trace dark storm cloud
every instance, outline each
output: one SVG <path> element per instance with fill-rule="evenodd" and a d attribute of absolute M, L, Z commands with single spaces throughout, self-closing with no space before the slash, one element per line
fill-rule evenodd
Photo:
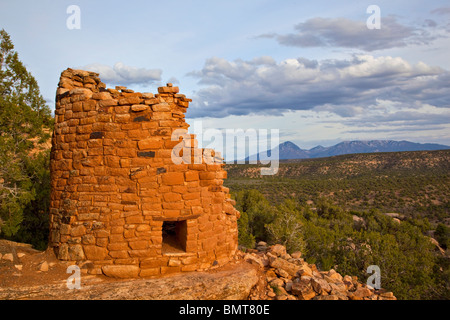
<path fill-rule="evenodd" d="M 272 115 L 280 115 L 292 110 L 307 110 L 328 111 L 344 117 L 353 117 L 366 108 L 375 105 L 377 100 L 386 100 L 414 105 L 426 103 L 438 107 L 450 108 L 450 96 L 448 92 L 450 85 L 450 73 L 438 67 L 432 67 L 422 63 L 412 65 L 401 58 L 385 57 L 375 57 L 368 55 L 360 55 L 348 60 L 330 60 L 318 61 L 302 58 L 285 60 L 277 64 L 271 57 L 263 57 L 249 61 L 240 60 L 230 61 L 220 58 L 209 58 L 201 70 L 191 72 L 190 75 L 199 79 L 199 83 L 206 86 L 197 92 L 192 105 L 188 112 L 188 117 L 202 117 L 207 115 L 220 118 L 232 115 L 247 115 L 251 114 Z"/>

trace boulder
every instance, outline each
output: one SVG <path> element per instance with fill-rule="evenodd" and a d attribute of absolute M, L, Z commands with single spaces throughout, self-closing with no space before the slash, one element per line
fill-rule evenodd
<path fill-rule="evenodd" d="M 311 284 L 315 292 L 320 295 L 331 292 L 332 289 L 330 285 L 326 281 L 322 279 L 312 278 L 311 280 Z"/>
<path fill-rule="evenodd" d="M 343 277 L 333 269 L 329 270 L 328 274 L 327 274 L 330 278 L 335 280 L 342 281 L 343 279 Z"/>
<path fill-rule="evenodd" d="M 248 262 L 259 266 L 263 268 L 264 268 L 264 264 L 261 258 L 253 254 L 248 254 L 248 253 L 244 255 L 244 260 Z"/>
<path fill-rule="evenodd" d="M 289 274 L 291 276 L 296 276 L 297 273 L 300 267 L 297 265 L 289 262 L 283 259 L 279 258 L 276 259 L 270 262 L 270 266 L 274 268 L 283 270 Z"/>
<path fill-rule="evenodd" d="M 290 278 L 290 277 L 289 273 L 282 269 L 278 268 L 275 271 L 275 272 L 279 277 L 284 278 Z"/>
<path fill-rule="evenodd" d="M 350 300 L 362 300 L 366 297 L 368 297 L 372 295 L 372 291 L 371 291 L 367 288 L 363 287 L 359 287 L 355 292 L 349 292 L 348 294 L 348 298 L 349 296 Z"/>
<path fill-rule="evenodd" d="M 268 250 L 268 252 L 272 253 L 273 254 L 278 257 L 279 257 L 287 253 L 286 250 L 286 249 L 283 245 L 277 244 L 276 245 L 270 246 Z"/>
<path fill-rule="evenodd" d="M 298 268 L 298 275 L 301 276 L 307 276 L 312 277 L 313 275 L 313 271 L 306 263 L 304 264 Z"/>
<path fill-rule="evenodd" d="M 310 300 L 316 296 L 316 293 L 312 287 L 311 282 L 302 280 L 299 282 L 295 282 L 292 284 L 291 293 L 298 297 L 300 301 L 301 300 Z"/>

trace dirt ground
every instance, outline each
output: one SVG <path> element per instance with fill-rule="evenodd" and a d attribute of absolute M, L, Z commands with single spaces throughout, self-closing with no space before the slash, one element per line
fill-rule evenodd
<path fill-rule="evenodd" d="M 43 252 L 32 249 L 29 245 L 4 240 L 0 240 L 0 300 L 101 300 L 109 299 L 118 300 L 138 300 L 142 299 L 155 300 L 171 299 L 175 300 L 194 299 L 246 299 L 249 295 L 251 290 L 259 281 L 260 277 L 254 266 L 241 260 L 233 261 L 224 266 L 203 272 L 192 272 L 155 278 L 137 279 L 115 279 L 100 275 L 91 275 L 81 272 L 81 290 L 70 290 L 67 286 L 68 280 L 72 273 L 67 273 L 67 268 L 75 263 L 59 261 L 50 249 Z M 41 270 L 44 262 L 49 266 Z"/>

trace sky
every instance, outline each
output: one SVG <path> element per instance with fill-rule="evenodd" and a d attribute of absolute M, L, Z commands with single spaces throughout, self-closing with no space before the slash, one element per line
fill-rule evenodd
<path fill-rule="evenodd" d="M 438 143 L 450 145 L 450 5 L 448 0 L 348 1 L 292 1 L 253 0 L 201 1 L 65 1 L 48 0 L 42 1 L 0 0 L 0 27 L 9 33 L 21 60 L 37 80 L 44 98 L 53 110 L 56 89 L 61 72 L 69 67 L 99 72 L 102 80 L 111 88 L 121 84 L 136 91 L 156 93 L 158 87 L 170 82 L 179 87 L 180 92 L 193 99 L 186 116 L 187 123 L 201 122 L 203 129 L 279 129 L 279 142 L 292 141 L 305 150 L 319 145 L 326 146 L 349 140 L 405 140 L 423 143 Z M 368 9 L 372 4 L 378 7 L 380 20 L 376 19 L 376 12 Z M 72 4 L 79 8 L 78 21 L 74 11 L 68 10 Z M 371 28 L 378 22 L 380 28 Z"/>

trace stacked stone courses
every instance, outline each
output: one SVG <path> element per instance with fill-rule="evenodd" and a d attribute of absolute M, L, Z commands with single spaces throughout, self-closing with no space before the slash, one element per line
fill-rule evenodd
<path fill-rule="evenodd" d="M 122 278 L 156 276 L 176 272 L 204 270 L 225 264 L 233 258 L 237 248 L 237 221 L 239 214 L 230 198 L 229 191 L 223 184 L 226 174 L 219 156 L 209 151 L 209 158 L 202 157 L 204 149 L 198 149 L 194 134 L 172 142 L 172 133 L 178 129 L 186 129 L 190 126 L 184 120 L 186 111 L 191 100 L 178 93 L 179 89 L 171 84 L 158 88 L 158 94 L 135 92 L 125 87 L 108 88 L 100 81 L 99 74 L 81 70 L 68 69 L 62 72 L 56 95 L 55 116 L 55 127 L 52 140 L 51 167 L 50 244 L 59 260 L 72 261 L 89 273 Z M 182 145 L 183 163 L 176 164 L 172 159 L 174 147 Z"/>

